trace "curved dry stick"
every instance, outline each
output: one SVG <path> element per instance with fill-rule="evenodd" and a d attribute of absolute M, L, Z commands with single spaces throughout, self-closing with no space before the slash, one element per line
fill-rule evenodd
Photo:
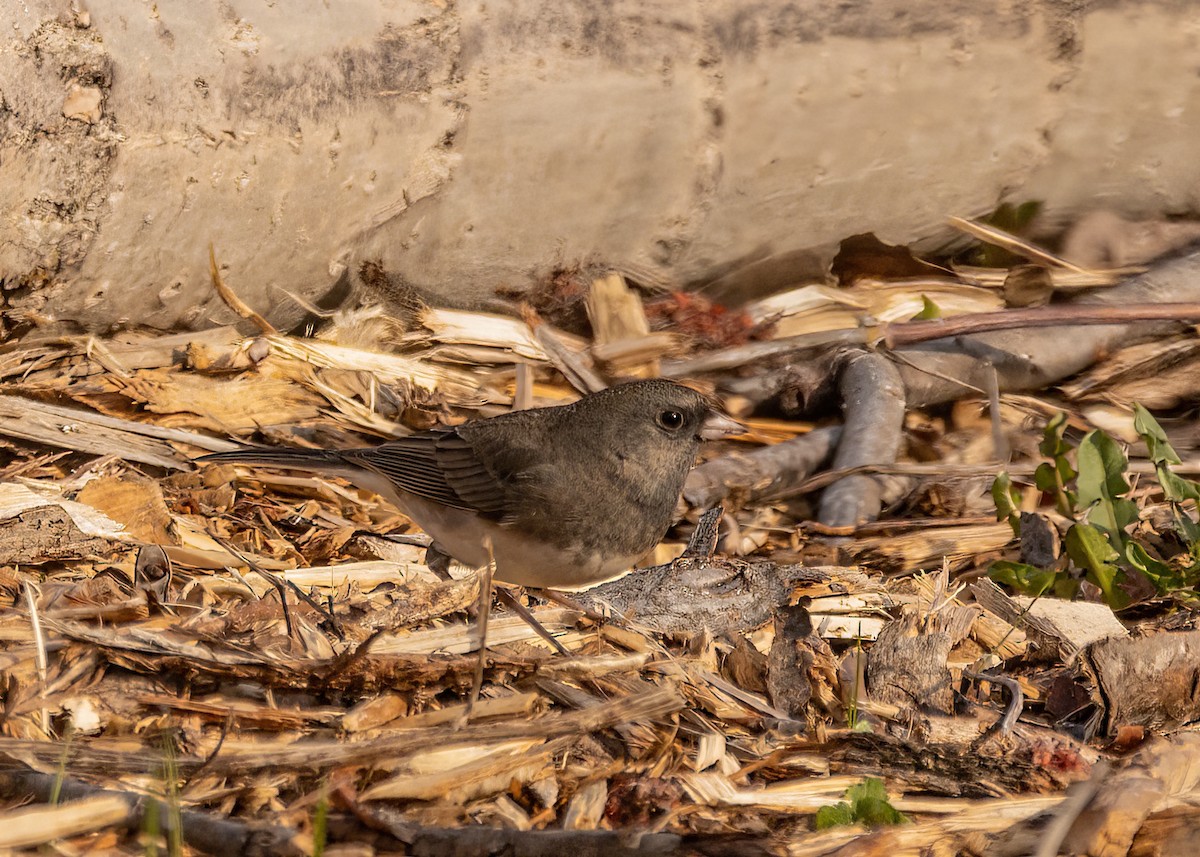
<path fill-rule="evenodd" d="M 894 462 L 900 449 L 904 416 L 906 408 L 905 389 L 895 363 L 882 354 L 864 353 L 850 359 L 840 377 L 845 425 L 834 463 L 835 469 Z M 831 485 L 821 497 L 819 519 L 822 524 L 832 527 L 852 526 L 876 518 L 882 506 L 882 485 L 870 475 L 861 474 L 846 477 Z"/>

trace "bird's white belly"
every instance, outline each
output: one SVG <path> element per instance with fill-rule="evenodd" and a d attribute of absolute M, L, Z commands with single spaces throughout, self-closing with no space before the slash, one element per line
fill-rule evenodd
<path fill-rule="evenodd" d="M 399 497 L 389 484 L 366 485 L 386 497 L 412 518 L 443 550 L 460 563 L 478 568 L 484 566 L 493 556 L 496 563 L 495 578 L 503 582 L 532 587 L 563 589 L 584 588 L 618 576 L 629 569 L 638 556 L 582 555 L 531 540 L 528 536 L 467 511 L 444 506 L 407 493 Z M 490 555 L 487 545 L 490 539 Z"/>

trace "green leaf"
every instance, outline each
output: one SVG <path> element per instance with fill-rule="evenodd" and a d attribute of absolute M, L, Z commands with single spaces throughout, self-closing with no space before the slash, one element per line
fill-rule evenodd
<path fill-rule="evenodd" d="M 835 805 L 821 807 L 816 814 L 815 825 L 818 830 L 861 823 L 870 826 L 894 825 L 908 822 L 908 818 L 898 811 L 890 804 L 883 781 L 877 778 L 867 777 L 862 782 L 848 788 L 845 794 L 846 800 Z"/>
<path fill-rule="evenodd" d="M 1128 540 L 1127 528 L 1137 521 L 1137 506 L 1131 501 L 1122 497 L 1110 500 L 1102 500 L 1090 509 L 1088 515 L 1088 522 L 1102 531 L 1118 552 L 1123 551 Z"/>
<path fill-rule="evenodd" d="M 1190 553 L 1200 560 L 1200 525 L 1193 521 L 1187 513 L 1177 508 L 1175 515 L 1175 529 L 1185 544 L 1189 546 Z"/>
<path fill-rule="evenodd" d="M 1064 600 L 1072 600 L 1076 598 L 1079 593 L 1080 587 L 1080 581 L 1076 578 L 1066 573 L 1060 573 L 1053 586 L 1053 595 Z"/>
<path fill-rule="evenodd" d="M 1065 488 L 1075 478 L 1076 474 L 1065 457 L 1060 457 L 1051 462 L 1044 462 L 1036 468 L 1034 476 L 1035 487 L 1053 496 L 1057 510 L 1066 517 L 1074 518 L 1077 505 L 1076 493 Z"/>
<path fill-rule="evenodd" d="M 1126 554 L 1132 566 L 1142 572 L 1155 585 L 1157 592 L 1161 595 L 1187 587 L 1187 582 L 1184 574 L 1149 554 L 1141 544 L 1131 543 Z"/>
<path fill-rule="evenodd" d="M 1048 458 L 1055 458 L 1063 455 L 1069 451 L 1071 447 L 1062 439 L 1067 425 L 1067 415 L 1063 412 L 1059 412 L 1049 420 L 1043 432 L 1043 439 L 1039 445 L 1039 451 Z"/>
<path fill-rule="evenodd" d="M 823 830 L 840 826 L 849 826 L 855 823 L 854 815 L 850 804 L 842 801 L 835 805 L 824 806 L 818 809 L 815 819 L 815 830 Z"/>
<path fill-rule="evenodd" d="M 1116 585 L 1123 575 L 1116 563 L 1120 556 L 1102 532 L 1091 524 L 1075 524 L 1068 530 L 1065 541 L 1066 552 L 1075 564 L 1086 571 L 1087 576 L 1103 593 L 1106 603 L 1114 609 L 1121 609 L 1131 603 L 1128 595 Z"/>
<path fill-rule="evenodd" d="M 1076 493 L 1065 488 L 1075 477 L 1075 473 L 1065 457 L 1051 462 L 1044 462 L 1037 467 L 1034 474 L 1035 486 L 1040 490 L 1050 494 L 1054 499 L 1056 508 L 1063 516 L 1074 518 L 1077 505 Z"/>
<path fill-rule="evenodd" d="M 1085 436 L 1078 449 L 1078 475 L 1076 480 L 1079 504 L 1089 508 L 1088 521 L 1103 531 L 1117 551 L 1123 551 L 1126 541 L 1126 528 L 1137 520 L 1137 506 L 1123 496 L 1130 490 L 1125 475 L 1128 462 L 1120 446 L 1105 433 L 1094 430 Z"/>
<path fill-rule="evenodd" d="M 1088 570 L 1104 565 L 1112 565 L 1119 559 L 1119 555 L 1100 530 L 1090 524 L 1074 524 L 1068 529 L 1065 545 L 1069 556 L 1079 567 Z"/>
<path fill-rule="evenodd" d="M 1157 477 L 1167 499 L 1174 503 L 1180 503 L 1186 500 L 1200 501 L 1200 485 L 1177 475 L 1170 470 L 1170 465 L 1177 465 L 1181 462 L 1160 425 L 1149 412 L 1139 404 L 1134 404 L 1134 426 L 1138 433 L 1146 444 L 1150 457 L 1156 466 Z"/>
<path fill-rule="evenodd" d="M 1056 495 L 1056 506 L 1060 513 L 1068 517 L 1075 517 L 1079 506 L 1077 492 L 1065 487 L 1075 482 L 1077 474 L 1066 457 L 1056 459 L 1056 477 L 1062 487 Z"/>
<path fill-rule="evenodd" d="M 1039 451 L 1050 460 L 1040 465 L 1035 472 L 1035 484 L 1040 490 L 1052 493 L 1056 508 L 1064 516 L 1074 518 L 1076 514 L 1077 502 L 1075 493 L 1066 487 L 1074 482 L 1077 475 L 1067 457 L 1072 448 L 1063 438 L 1067 425 L 1066 413 L 1059 412 L 1049 420 L 1043 432 L 1043 438 L 1039 445 Z"/>
<path fill-rule="evenodd" d="M 1064 456 L 1058 457 L 1055 461 L 1055 468 L 1057 476 L 1061 484 L 1065 486 L 1076 480 L 1078 474 L 1076 470 L 1072 467 L 1070 461 Z"/>
<path fill-rule="evenodd" d="M 1119 445 L 1106 434 L 1094 429 L 1084 437 L 1078 448 L 1078 468 L 1077 485 L 1079 501 L 1083 506 L 1089 506 L 1099 500 L 1122 496 L 1130 489 L 1124 475 L 1128 462 Z"/>
<path fill-rule="evenodd" d="M 1032 222 L 1043 207 L 1040 201 L 1032 200 L 1015 206 L 1008 202 L 1001 204 L 983 221 L 1011 234 L 1019 236 L 1026 234 Z M 984 242 L 977 252 L 978 260 L 987 267 L 1010 267 L 1018 258 L 1011 252 L 1000 247 Z"/>
<path fill-rule="evenodd" d="M 942 318 L 942 313 L 939 307 L 929 298 L 922 293 L 923 309 L 914 316 L 914 320 L 933 320 Z"/>
<path fill-rule="evenodd" d="M 1019 538 L 1020 532 L 1020 514 L 1019 510 L 1020 494 L 1012 485 L 1011 478 L 1007 472 L 1001 472 L 992 483 L 991 490 L 991 495 L 997 511 L 997 521 L 1007 521 L 1013 530 L 1014 536 Z"/>
<path fill-rule="evenodd" d="M 1036 597 L 1044 593 L 1054 585 L 1059 573 L 1052 569 L 1044 569 L 1028 564 L 1003 560 L 999 560 L 992 563 L 989 569 L 989 576 L 998 583 L 1007 585 L 1024 594 Z"/>
<path fill-rule="evenodd" d="M 1016 207 L 1010 202 L 1003 202 L 997 206 L 991 214 L 986 218 L 985 222 L 996 227 L 1007 231 L 1011 231 L 1016 227 L 1017 223 Z"/>
<path fill-rule="evenodd" d="M 1032 223 L 1040 213 L 1043 206 L 1043 202 L 1039 200 L 1029 200 L 1017 206 L 1015 213 L 1015 229 L 1020 232 L 1024 232 Z"/>
<path fill-rule="evenodd" d="M 1151 460 L 1158 464 L 1181 464 L 1180 460 L 1170 444 L 1164 431 L 1149 411 L 1139 404 L 1134 403 L 1134 427 L 1147 446 Z"/>
<path fill-rule="evenodd" d="M 987 223 L 1001 229 L 1018 235 L 1023 233 L 1032 223 L 1042 209 L 1043 203 L 1039 200 L 1029 200 L 1014 206 L 1010 201 L 1002 203 L 985 219 Z"/>
<path fill-rule="evenodd" d="M 854 819 L 869 826 L 892 825 L 906 822 L 907 818 L 892 807 L 888 800 L 885 786 L 881 778 L 867 777 L 860 783 L 850 787 L 844 796 L 851 802 Z"/>
<path fill-rule="evenodd" d="M 1200 501 L 1200 487 L 1194 482 L 1181 477 L 1170 471 L 1164 463 L 1156 468 L 1157 477 L 1167 499 L 1175 503 L 1181 503 L 1188 499 Z"/>
<path fill-rule="evenodd" d="M 1035 487 L 1044 492 L 1054 492 L 1060 489 L 1058 478 L 1058 473 L 1054 465 L 1050 462 L 1043 462 L 1035 469 L 1034 478 Z"/>

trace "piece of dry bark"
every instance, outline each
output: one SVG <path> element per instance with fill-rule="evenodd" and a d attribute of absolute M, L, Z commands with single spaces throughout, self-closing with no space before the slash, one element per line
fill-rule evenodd
<path fill-rule="evenodd" d="M 1043 568 L 1054 568 L 1061 553 L 1061 540 L 1058 531 L 1048 517 L 1038 513 L 1020 512 L 1020 562 Z"/>
<path fill-rule="evenodd" d="M 453 723 L 401 731 L 387 731 L 363 741 L 347 742 L 339 738 L 321 738 L 293 743 L 250 743 L 235 748 L 225 747 L 220 754 L 206 759 L 193 755 L 178 755 L 174 762 L 183 776 L 201 769 L 222 776 L 252 770 L 326 769 L 337 766 L 371 765 L 382 759 L 400 760 L 451 741 L 456 744 L 490 743 L 527 738 L 541 740 L 621 728 L 666 717 L 683 709 L 686 703 L 675 687 L 645 684 L 640 693 L 602 701 L 581 711 L 552 712 L 539 717 L 520 716 L 499 722 L 473 723 L 460 729 Z M 114 771 L 151 772 L 162 768 L 161 751 L 111 749 L 80 742 L 73 750 L 71 761 L 73 771 L 106 776 Z M 25 759 L 41 768 L 52 770 L 60 763 L 62 746 L 51 742 L 0 736 L 0 758 Z M 462 686 L 468 688 L 476 659 L 471 657 L 471 670 Z"/>
<path fill-rule="evenodd" d="M 721 674 L 735 685 L 748 691 L 759 693 L 767 693 L 767 672 L 769 664 L 768 657 L 760 652 L 746 637 L 740 634 L 733 634 L 733 648 L 725 658 L 721 665 Z"/>
<path fill-rule="evenodd" d="M 805 585 L 846 591 L 849 587 L 837 579 L 844 569 L 829 569 L 792 565 L 781 566 L 768 561 L 749 562 L 723 557 L 714 557 L 707 560 L 687 560 L 641 570 L 574 596 L 584 607 L 624 617 L 637 624 L 664 633 L 692 633 L 705 629 L 717 636 L 728 632 L 756 628 L 770 620 L 776 606 L 785 603 L 796 588 Z"/>
<path fill-rule="evenodd" d="M 113 629 L 55 620 L 47 625 L 58 635 L 95 646 L 113 663 L 135 672 L 150 674 L 186 673 L 194 676 L 193 681 L 252 681 L 271 688 L 324 692 L 347 691 L 360 694 L 377 692 L 381 689 L 406 690 L 434 684 L 454 688 L 469 687 L 478 660 L 475 656 L 412 654 L 378 656 L 366 651 L 352 651 L 333 659 L 265 657 L 263 652 L 246 650 L 237 644 L 224 645 L 218 640 L 199 641 L 176 632 L 160 631 L 141 633 L 129 626 Z M 519 676 L 531 674 L 548 657 L 544 652 L 521 657 L 489 653 L 487 667 Z"/>
<path fill-rule="evenodd" d="M 208 451 L 222 451 L 236 448 L 236 444 L 187 431 L 172 429 L 100 415 L 88 410 L 67 408 L 15 396 L 0 395 L 0 433 L 56 447 L 103 455 L 107 455 L 173 470 L 190 469 L 188 458 L 179 455 L 166 441 L 184 442 Z"/>
<path fill-rule="evenodd" d="M 1108 733 L 1114 733 L 1118 727 L 1133 724 L 1160 731 L 1173 731 L 1200 719 L 1200 630 L 1186 633 L 1162 633 L 1151 636 L 1125 639 L 1106 639 L 1092 645 L 1086 650 L 1083 662 L 1095 679 L 1099 699 L 1104 704 Z"/>
<path fill-rule="evenodd" d="M 890 528 L 890 532 L 880 535 L 858 536 L 848 542 L 844 552 L 857 562 L 861 562 L 885 573 L 905 573 L 949 562 L 952 568 L 971 562 L 979 555 L 1002 548 L 1011 541 L 1011 528 L 1006 524 L 983 523 L 955 526 Z"/>
<path fill-rule="evenodd" d="M 868 664 L 868 681 L 871 697 L 878 701 L 920 711 L 935 711 L 949 715 L 953 710 L 953 692 L 951 675 L 947 664 L 952 644 L 949 634 L 942 632 L 919 632 L 914 618 L 904 617 L 886 625 L 870 650 Z"/>
<path fill-rule="evenodd" d="M 398 597 L 385 609 L 372 614 L 365 626 L 374 629 L 391 630 L 412 627 L 469 607 L 478 600 L 479 576 L 472 575 L 462 580 L 455 580 L 431 582 L 417 579 L 396 584 Z"/>
<path fill-rule="evenodd" d="M 1003 797 L 1032 792 L 1055 791 L 1085 775 L 1089 767 L 1087 759 L 1079 757 L 1076 743 L 1066 738 L 1055 744 L 1050 743 L 1052 733 L 1046 730 L 1046 739 L 1037 743 L 1018 737 L 1014 747 L 988 746 L 973 749 L 970 744 L 979 733 L 979 722 L 969 719 L 960 741 L 916 741 L 911 735 L 897 736 L 882 732 L 850 732 L 827 751 L 834 772 L 855 772 L 865 776 L 884 776 L 904 783 L 906 789 L 950 796 Z M 963 718 L 933 718 L 950 724 L 963 722 Z M 1059 759 L 1073 768 L 1064 768 Z"/>
<path fill-rule="evenodd" d="M 1195 853 L 1195 843 L 1200 842 L 1200 815 L 1193 806 L 1183 805 L 1154 812 L 1143 821 L 1128 851 L 1128 857 L 1192 857 Z"/>
<path fill-rule="evenodd" d="M 1011 597 L 990 579 L 982 578 L 970 583 L 970 590 L 977 603 L 986 610 L 1025 632 L 1031 644 L 1029 657 L 1039 662 L 1054 661 L 1070 665 L 1082 650 L 1089 645 L 1111 637 L 1124 638 L 1129 634 L 1107 605 L 1094 602 L 1071 602 L 1050 598 Z"/>
<path fill-rule="evenodd" d="M 592 356 L 635 377 L 657 377 L 659 358 L 662 352 L 662 334 L 651 336 L 649 324 L 640 296 L 631 290 L 620 273 L 610 273 L 593 281 L 586 302 L 587 310 L 593 333 Z"/>
<path fill-rule="evenodd" d="M 171 518 L 159 482 L 131 473 L 124 477 L 103 476 L 89 481 L 75 497 L 77 501 L 96 509 L 123 525 L 130 535 L 140 541 L 152 544 L 168 544 L 176 542 L 170 532 Z"/>
<path fill-rule="evenodd" d="M 363 820 L 390 833 L 408 846 L 407 852 L 415 857 L 449 857 L 453 855 L 502 854 L 508 857 L 557 857 L 568 854 L 578 857 L 600 857 L 607 854 L 616 857 L 681 857 L 698 853 L 677 834 L 657 832 L 630 836 L 623 831 L 591 830 L 514 830 L 492 827 L 433 828 L 415 825 L 389 805 L 362 806 L 356 811 Z"/>
<path fill-rule="evenodd" d="M 69 840 L 95 833 L 122 823 L 128 815 L 128 807 L 124 801 L 114 796 L 96 795 L 61 803 L 28 805 L 6 810 L 4 814 L 4 824 L 0 829 L 0 847 L 7 853 L 37 847 L 45 852 L 54 840 Z"/>
<path fill-rule="evenodd" d="M 768 659 L 767 678 L 767 692 L 772 704 L 787 713 L 791 718 L 799 720 L 803 719 L 813 694 L 808 674 L 813 665 L 815 657 L 811 647 L 814 639 L 812 624 L 807 610 L 801 605 L 791 606 L 783 605 L 776 609 L 774 620 L 775 633 Z"/>
<path fill-rule="evenodd" d="M 576 352 L 564 340 L 564 335 L 545 324 L 537 321 L 535 317 L 527 320 L 536 340 L 544 349 L 551 364 L 578 390 L 583 393 L 590 393 L 605 389 L 609 385 L 596 373 L 589 354 Z"/>
<path fill-rule="evenodd" d="M 46 506 L 27 511 L 20 515 L 0 521 L 0 565 L 16 564 L 24 565 L 108 555 L 117 544 L 102 537 L 85 534 L 78 529 L 67 512 L 56 506 Z"/>

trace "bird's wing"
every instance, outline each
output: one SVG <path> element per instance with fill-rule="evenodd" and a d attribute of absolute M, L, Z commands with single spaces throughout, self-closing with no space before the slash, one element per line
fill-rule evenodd
<path fill-rule="evenodd" d="M 479 513 L 489 517 L 502 518 L 508 514 L 506 481 L 486 466 L 470 443 L 451 428 L 424 432 L 371 448 L 344 451 L 343 456 L 386 477 L 403 491 L 456 508 Z"/>

